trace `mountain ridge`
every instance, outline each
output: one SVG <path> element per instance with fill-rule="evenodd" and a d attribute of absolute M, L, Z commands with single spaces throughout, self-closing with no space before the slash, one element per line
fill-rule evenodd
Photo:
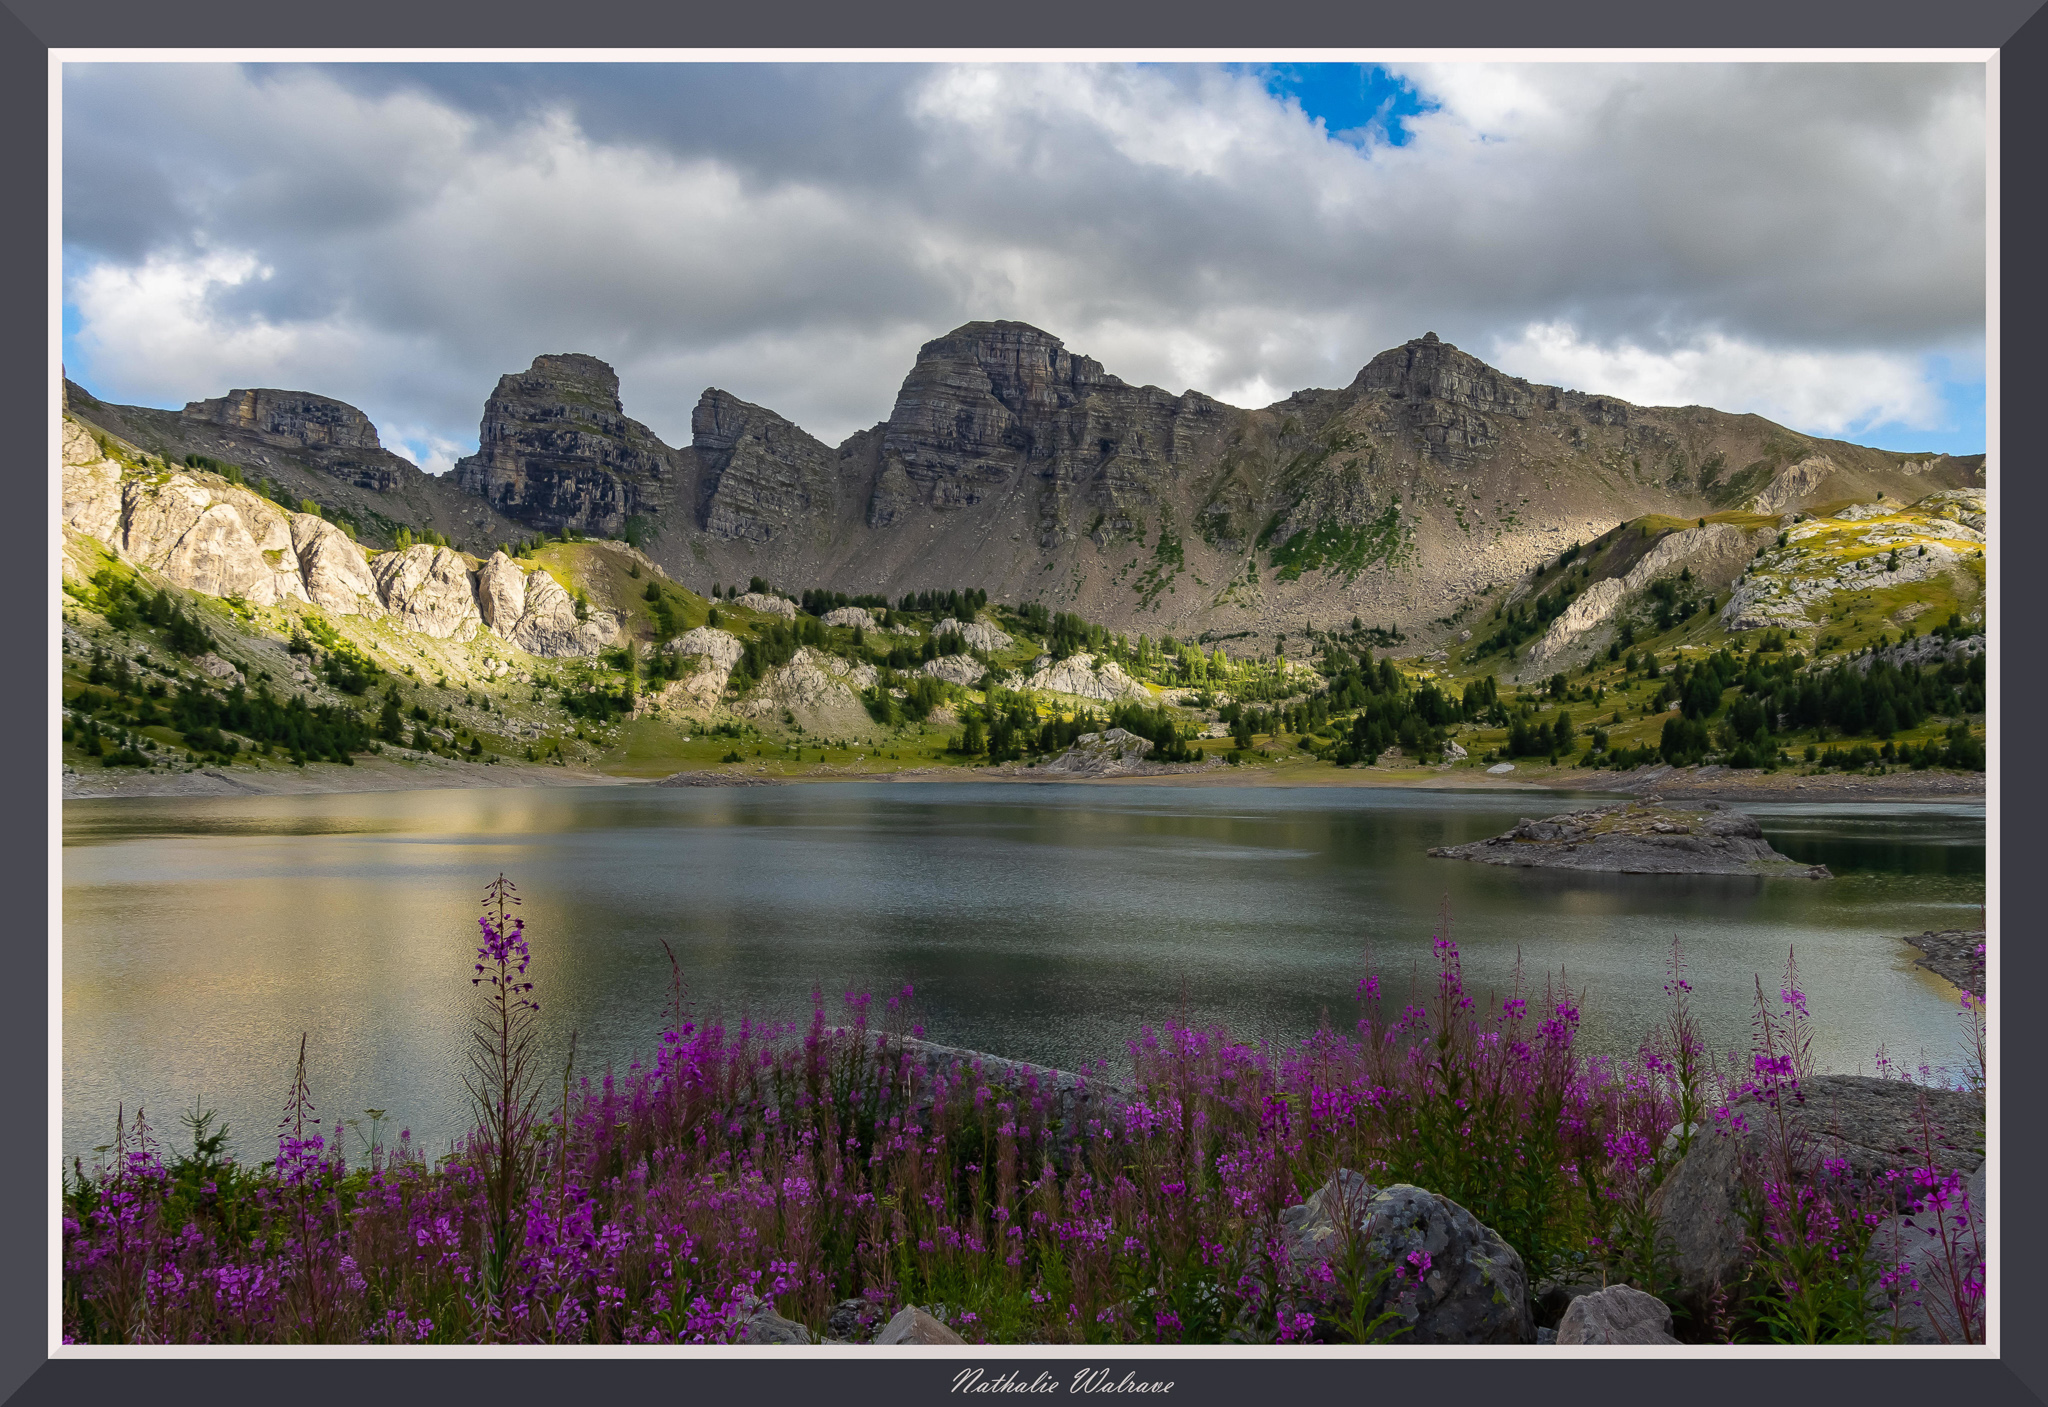
<path fill-rule="evenodd" d="M 73 411 L 149 448 L 179 450 L 188 439 L 308 463 L 386 522 L 446 523 L 449 540 L 480 550 L 534 531 L 627 537 L 679 580 L 708 586 L 750 578 L 883 595 L 971 579 L 1000 600 L 1038 600 L 1122 627 L 1188 636 L 1259 636 L 1361 618 L 1440 639 L 1487 593 L 1510 590 L 1537 562 L 1645 513 L 1691 519 L 1739 509 L 1779 515 L 1818 503 L 1982 485 L 1984 457 L 1916 456 L 1799 434 L 1762 418 L 1699 406 L 1652 407 L 1514 378 L 1429 333 L 1374 356 L 1343 389 L 1307 389 L 1259 409 L 1235 408 L 1200 392 L 1131 385 L 1050 333 L 1018 321 L 965 323 L 921 346 L 885 420 L 831 447 L 771 409 L 709 387 L 692 410 L 692 444 L 673 448 L 624 412 L 615 371 L 594 356 L 552 352 L 501 378 L 483 410 L 478 451 L 438 484 L 380 446 L 361 411 L 311 394 L 242 390 L 171 413 L 82 402 Z M 389 456 L 412 474 L 375 461 L 391 488 L 363 483 L 371 456 Z"/>

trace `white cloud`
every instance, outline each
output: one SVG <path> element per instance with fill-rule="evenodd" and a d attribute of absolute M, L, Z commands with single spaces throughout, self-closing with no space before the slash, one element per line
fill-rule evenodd
<path fill-rule="evenodd" d="M 1900 354 L 1872 352 L 1833 353 L 1768 348 L 1715 333 L 1682 347 L 1656 351 L 1625 341 L 1602 345 L 1587 340 L 1565 323 L 1527 325 L 1514 339 L 1496 339 L 1489 359 L 1502 369 L 1534 381 L 1613 396 L 1648 406 L 1703 405 L 1734 412 L 1759 414 L 1776 421 L 1837 437 L 1860 427 L 1891 423 L 1922 430 L 1941 426 L 1945 408 L 1921 358 Z"/>
<path fill-rule="evenodd" d="M 1300 387 L 1345 385 L 1372 354 L 1424 331 L 1521 360 L 1509 369 L 1630 397 L 1751 407 L 1813 430 L 1936 416 L 1926 358 L 1983 335 L 1982 74 L 1964 65 L 1421 66 L 1405 73 L 1435 109 L 1407 120 L 1407 146 L 1353 145 L 1241 72 L 1188 66 L 1011 65 L 773 70 L 433 67 L 405 70 L 95 65 L 66 74 L 67 270 L 95 394 L 170 405 L 244 384 L 288 384 L 353 401 L 436 464 L 467 442 L 494 381 L 544 352 L 589 351 L 619 368 L 626 409 L 672 442 L 687 442 L 690 406 L 709 383 L 776 409 L 832 443 L 886 415 L 917 345 L 970 318 L 1017 318 L 1046 328 L 1122 377 L 1259 405 Z"/>

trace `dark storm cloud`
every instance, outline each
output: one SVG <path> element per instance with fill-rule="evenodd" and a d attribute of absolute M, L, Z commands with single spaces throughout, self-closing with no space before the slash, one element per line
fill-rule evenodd
<path fill-rule="evenodd" d="M 66 275 L 100 393 L 165 402 L 284 379 L 354 400 L 437 463 L 464 446 L 491 383 L 543 351 L 586 350 L 618 364 L 629 410 L 677 441 L 706 383 L 771 405 L 832 440 L 883 415 L 918 343 L 975 316 L 1033 320 L 1127 377 L 1257 403 L 1307 384 L 1344 385 L 1374 352 L 1429 329 L 1532 377 L 1603 377 L 1614 393 L 1808 415 L 1818 428 L 1939 415 L 1925 358 L 1982 355 L 1984 191 L 1982 70 L 1962 65 L 1421 67 L 1404 72 L 1436 107 L 1407 119 L 1403 147 L 1339 142 L 1249 74 L 1189 66 L 629 65 L 268 67 L 91 66 L 66 73 Z"/>

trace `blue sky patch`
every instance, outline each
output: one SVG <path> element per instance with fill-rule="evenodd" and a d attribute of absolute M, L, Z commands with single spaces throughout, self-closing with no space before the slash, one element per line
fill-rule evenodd
<path fill-rule="evenodd" d="M 1259 69 L 1268 90 L 1277 97 L 1296 99 L 1309 117 L 1321 119 L 1332 137 L 1361 145 L 1368 131 L 1388 145 L 1404 146 L 1411 137 L 1404 120 L 1432 109 L 1411 84 L 1379 65 L 1325 63 L 1270 65 Z"/>

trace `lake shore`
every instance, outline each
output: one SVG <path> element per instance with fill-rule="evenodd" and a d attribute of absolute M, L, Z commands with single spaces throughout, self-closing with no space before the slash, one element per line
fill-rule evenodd
<path fill-rule="evenodd" d="M 1588 792 L 1698 800 L 1794 802 L 1984 800 L 1985 776 L 1933 771 L 1860 774 L 1744 771 L 1711 766 L 1690 768 L 1646 767 L 1627 772 L 1536 765 L 1497 775 L 1475 767 L 1434 766 L 1337 768 L 1304 760 L 1094 777 L 1049 774 L 1015 763 L 994 767 L 914 767 L 884 772 L 822 764 L 802 769 L 739 764 L 662 777 L 632 776 L 506 760 L 489 765 L 431 757 L 371 756 L 346 766 L 330 763 L 225 766 L 168 774 L 111 769 L 86 773 L 67 769 L 62 780 L 65 801 L 125 798 L 336 794 L 415 790 L 675 785 L 730 785 L 742 778 L 781 784 L 881 781 L 906 784 L 941 782 L 1192 787 L 1387 788 L 1515 793 Z"/>

